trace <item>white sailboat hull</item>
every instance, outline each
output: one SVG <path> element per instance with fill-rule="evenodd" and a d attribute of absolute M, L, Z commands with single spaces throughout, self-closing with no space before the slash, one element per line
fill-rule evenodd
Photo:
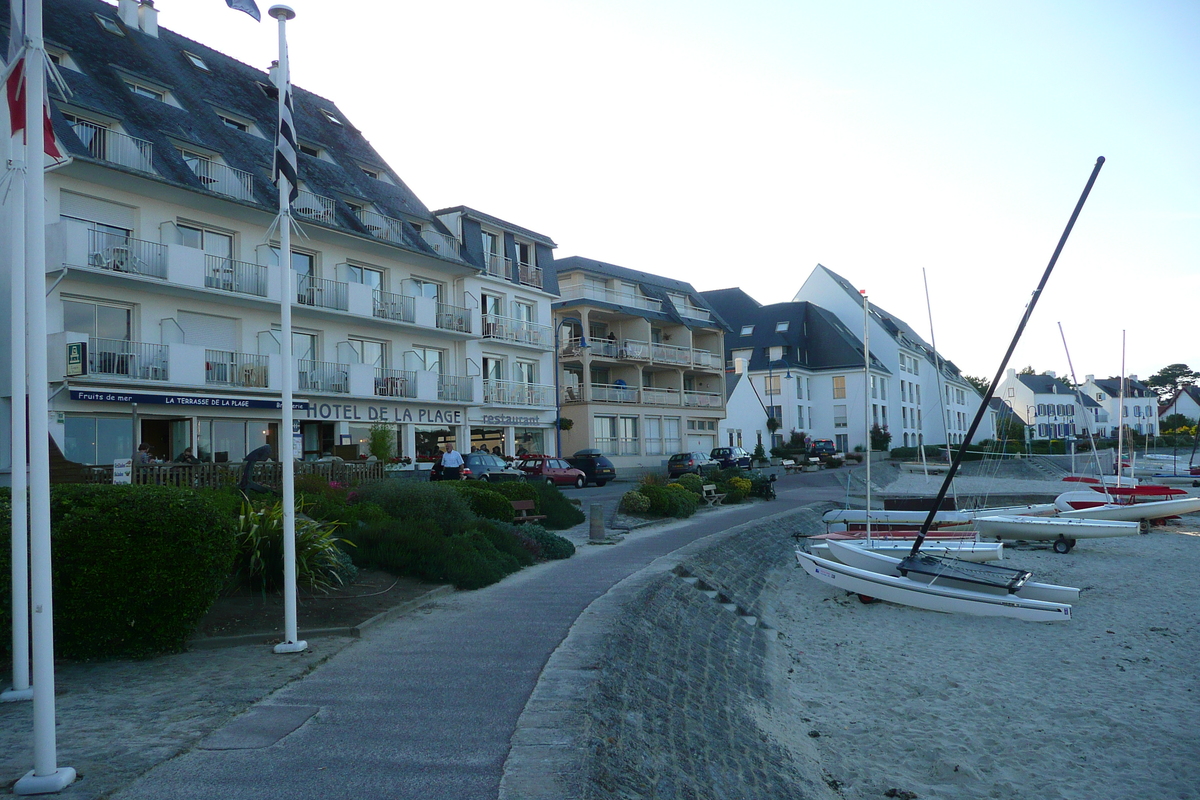
<path fill-rule="evenodd" d="M 987 538 L 1032 541 L 1050 541 L 1062 538 L 1067 540 L 1116 537 L 1137 535 L 1140 531 L 1139 522 L 1102 519 L 1063 517 L 1025 517 L 1013 515 L 998 515 L 978 518 L 974 521 L 981 536 Z"/>
<path fill-rule="evenodd" d="M 862 509 L 839 509 L 825 513 L 822 518 L 827 525 L 831 523 L 844 523 L 850 525 L 865 525 L 869 518 L 872 524 L 891 525 L 899 524 L 918 527 L 923 523 L 928 515 L 927 511 L 910 511 L 873 509 L 869 511 Z M 934 516 L 934 526 L 968 525 L 979 516 L 1010 514 L 1045 516 L 1052 515 L 1057 511 L 1052 503 L 979 509 L 946 511 L 938 511 Z"/>
<path fill-rule="evenodd" d="M 1110 504 L 1080 509 L 1061 510 L 1059 514 L 1059 518 L 1076 518 L 1098 520 L 1137 521 L 1158 519 L 1200 511 L 1200 497 L 1180 497 L 1171 499 L 1130 504 Z"/>
<path fill-rule="evenodd" d="M 964 613 L 981 616 L 1006 617 L 1031 621 L 1069 621 L 1071 614 L 1071 605 L 1026 599 L 1010 594 L 996 594 L 919 582 L 905 577 L 880 574 L 816 556 L 797 550 L 796 555 L 798 561 L 808 574 L 832 586 L 867 597 L 924 609 L 948 613 Z"/>
<path fill-rule="evenodd" d="M 935 541 L 927 539 L 921 548 L 921 552 L 930 555 L 942 557 L 951 557 L 978 563 L 1003 559 L 1003 544 L 998 542 L 956 541 Z M 840 540 L 848 545 L 894 556 L 906 556 L 911 550 L 914 540 L 887 540 L 873 539 L 869 541 L 864 540 Z M 838 560 L 826 543 L 820 543 L 810 540 L 809 548 L 811 552 L 822 557 Z"/>

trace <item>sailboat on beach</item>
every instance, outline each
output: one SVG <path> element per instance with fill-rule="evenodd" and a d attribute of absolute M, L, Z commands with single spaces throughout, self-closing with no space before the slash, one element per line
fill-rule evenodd
<path fill-rule="evenodd" d="M 796 550 L 797 560 L 810 576 L 868 599 L 875 598 L 931 610 L 1042 621 L 1069 621 L 1073 602 L 1078 597 L 1078 589 L 1030 582 L 1031 572 L 993 564 L 973 563 L 920 552 L 924 541 L 969 445 L 986 412 L 1008 364 L 1105 160 L 1099 157 L 1056 248 L 1028 304 L 1014 336 L 943 481 L 908 555 L 898 560 L 864 550 L 846 554 L 842 548 L 855 549 L 840 542 L 830 542 L 830 549 L 842 556 L 858 559 L 856 567 Z"/>

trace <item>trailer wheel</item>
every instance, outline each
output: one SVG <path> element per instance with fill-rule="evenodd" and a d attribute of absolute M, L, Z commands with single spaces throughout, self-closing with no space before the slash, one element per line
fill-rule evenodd
<path fill-rule="evenodd" d="M 862 604 L 871 604 L 877 602 L 877 598 L 872 597 L 864 594 L 859 593 L 857 596 L 859 600 Z"/>
<path fill-rule="evenodd" d="M 1053 545 L 1053 549 L 1056 553 L 1063 554 L 1069 553 L 1073 546 L 1074 542 L 1061 537 L 1055 541 Z"/>

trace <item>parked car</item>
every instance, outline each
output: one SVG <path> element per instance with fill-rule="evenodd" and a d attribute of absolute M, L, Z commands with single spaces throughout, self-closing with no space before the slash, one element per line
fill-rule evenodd
<path fill-rule="evenodd" d="M 523 480 L 525 476 L 523 472 L 507 465 L 503 458 L 484 451 L 479 451 L 464 454 L 465 463 L 461 471 L 463 479 L 476 479 L 487 482 Z"/>
<path fill-rule="evenodd" d="M 673 455 L 668 459 L 668 477 L 674 478 L 684 474 L 692 473 L 699 475 L 709 474 L 719 469 L 719 463 L 700 452 L 686 452 Z"/>
<path fill-rule="evenodd" d="M 721 447 L 713 449 L 709 454 L 709 458 L 718 462 L 721 469 L 736 467 L 747 469 L 751 467 L 751 453 L 740 447 Z"/>
<path fill-rule="evenodd" d="M 571 467 L 579 469 L 585 473 L 587 482 L 602 487 L 608 482 L 616 479 L 616 472 L 615 465 L 597 449 L 585 449 L 577 451 L 572 457 L 565 459 Z"/>
<path fill-rule="evenodd" d="M 564 459 L 540 455 L 525 455 L 513 465 L 525 474 L 527 480 L 543 481 L 555 485 L 572 485 L 578 488 L 584 488 L 587 483 L 587 477 L 583 470 L 573 467 Z"/>
<path fill-rule="evenodd" d="M 832 455 L 836 454 L 837 450 L 833 441 L 829 439 L 814 439 L 811 444 L 809 452 L 811 456 Z"/>

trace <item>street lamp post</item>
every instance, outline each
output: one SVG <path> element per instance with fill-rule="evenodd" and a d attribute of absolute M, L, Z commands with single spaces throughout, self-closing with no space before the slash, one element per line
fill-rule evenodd
<path fill-rule="evenodd" d="M 555 453 L 556 457 L 562 457 L 561 441 L 561 398 L 559 357 L 560 343 L 559 336 L 562 326 L 570 321 L 580 324 L 580 348 L 587 347 L 586 337 L 582 334 L 582 321 L 577 318 L 564 318 L 555 323 L 553 340 L 554 348 L 555 405 L 556 416 L 554 422 L 556 437 L 556 446 Z"/>

